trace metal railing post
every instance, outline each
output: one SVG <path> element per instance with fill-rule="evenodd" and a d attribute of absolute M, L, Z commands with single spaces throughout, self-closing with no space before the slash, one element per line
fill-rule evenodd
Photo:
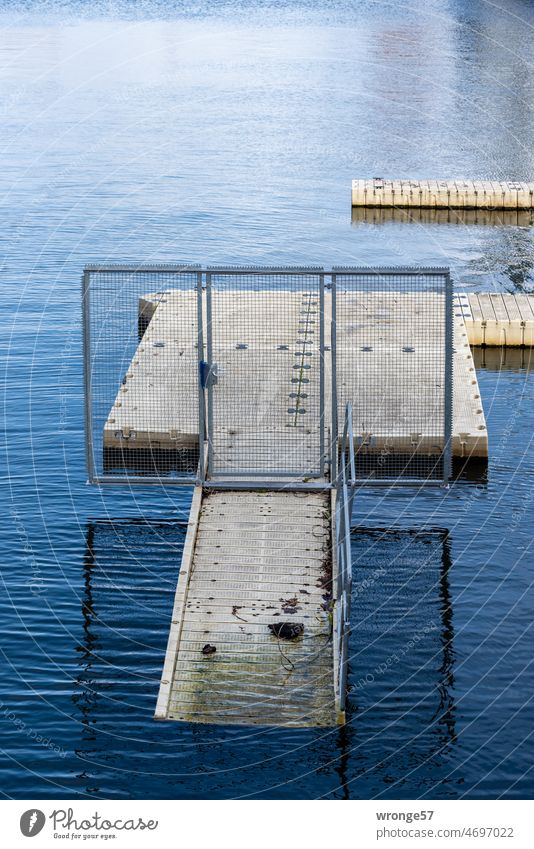
<path fill-rule="evenodd" d="M 205 464 L 205 451 L 206 425 L 205 421 L 206 413 L 205 390 L 203 384 L 201 370 L 201 364 L 204 359 L 203 309 L 203 274 L 200 270 L 197 274 L 197 348 L 198 352 L 197 363 L 198 397 L 199 444 L 199 452 L 198 475 L 200 481 L 204 482 L 206 473 Z"/>
<path fill-rule="evenodd" d="M 330 341 L 331 353 L 331 424 L 332 428 L 331 435 L 331 478 L 332 482 L 336 482 L 338 471 L 338 423 L 337 400 L 337 331 L 336 327 L 337 311 L 337 284 L 336 275 L 332 273 L 331 276 L 331 306 L 332 315 L 331 318 L 331 337 Z"/>
<path fill-rule="evenodd" d="M 341 661 L 340 668 L 340 709 L 345 710 L 346 706 L 348 669 L 348 644 L 349 632 L 348 628 L 349 618 L 349 601 L 350 595 L 348 589 L 343 595 L 340 612 L 342 619 L 342 634 L 340 652 Z"/>
<path fill-rule="evenodd" d="M 90 306 L 90 272 L 85 270 L 82 277 L 82 311 L 83 333 L 83 362 L 84 384 L 84 415 L 86 446 L 86 462 L 89 482 L 93 482 L 96 477 L 93 440 L 92 403 L 92 372 Z"/>
<path fill-rule="evenodd" d="M 345 710 L 348 667 L 348 640 L 350 628 L 352 573 L 350 534 L 354 478 L 355 474 L 353 433 L 352 428 L 352 406 L 349 401 L 346 405 L 342 432 L 339 442 L 339 469 L 335 483 L 336 491 L 335 522 L 336 536 L 334 541 L 336 553 L 336 618 L 334 635 L 338 665 L 337 674 L 337 688 L 340 711 Z"/>
<path fill-rule="evenodd" d="M 212 276 L 209 270 L 206 274 L 206 315 L 207 357 L 208 369 L 211 371 L 213 364 L 212 311 Z M 212 382 L 210 379 L 207 389 L 207 430 L 208 452 L 208 464 L 206 474 L 212 473 L 214 467 L 213 446 L 213 435 L 214 431 L 213 412 L 213 389 Z"/>
<path fill-rule="evenodd" d="M 445 276 L 445 352 L 444 375 L 444 442 L 443 465 L 443 476 L 445 484 L 452 476 L 452 447 L 453 401 L 453 347 L 454 341 L 453 312 L 453 290 L 451 277 L 449 271 Z"/>
<path fill-rule="evenodd" d="M 319 437 L 320 469 L 321 477 L 325 474 L 326 463 L 325 444 L 325 355 L 324 347 L 325 343 L 324 325 L 325 315 L 324 274 L 319 274 L 319 283 L 320 291 L 319 295 L 320 309 L 320 334 L 319 345 L 320 367 L 320 386 L 319 409 L 319 426 L 320 430 Z"/>

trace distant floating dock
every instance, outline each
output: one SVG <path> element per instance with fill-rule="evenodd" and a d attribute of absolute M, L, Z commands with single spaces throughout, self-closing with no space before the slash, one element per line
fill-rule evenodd
<path fill-rule="evenodd" d="M 485 210 L 534 210 L 534 182 L 496 181 L 424 180 L 390 180 L 375 178 L 368 180 L 352 180 L 352 206 L 366 208 L 470 209 Z"/>
<path fill-rule="evenodd" d="M 524 294 L 490 293 L 458 293 L 455 297 L 456 315 L 463 318 L 469 343 L 473 346 L 504 347 L 534 347 L 534 295 Z"/>

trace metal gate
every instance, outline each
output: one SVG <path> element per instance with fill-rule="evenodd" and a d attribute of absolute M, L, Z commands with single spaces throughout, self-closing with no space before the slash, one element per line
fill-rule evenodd
<path fill-rule="evenodd" d="M 334 369 L 332 416 L 334 433 L 348 403 L 352 403 L 355 453 L 355 478 L 358 483 L 403 485 L 411 481 L 422 483 L 439 483 L 451 478 L 453 321 L 451 279 L 447 268 L 357 268 L 339 267 L 332 270 L 332 357 Z"/>
<path fill-rule="evenodd" d="M 207 361 L 204 381 L 207 391 L 208 476 L 212 478 L 252 478 L 256 480 L 320 478 L 325 474 L 324 392 L 324 274 L 322 268 L 209 268 L 206 274 L 206 317 Z"/>
<path fill-rule="evenodd" d="M 203 268 L 185 263 L 167 266 L 88 266 L 83 276 L 86 449 L 90 481 L 97 483 L 186 484 L 205 479 L 206 442 L 210 479 L 251 482 L 312 479 L 310 487 L 326 479 L 336 482 L 340 427 L 348 401 L 353 404 L 355 484 L 436 484 L 451 477 L 453 319 L 451 282 L 447 268 L 301 268 Z"/>

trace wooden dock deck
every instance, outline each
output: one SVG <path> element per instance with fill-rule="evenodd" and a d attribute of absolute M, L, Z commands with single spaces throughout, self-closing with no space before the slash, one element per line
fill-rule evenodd
<path fill-rule="evenodd" d="M 352 207 L 410 208 L 475 209 L 529 210 L 534 208 L 534 182 L 465 180 L 391 180 L 379 178 L 366 180 L 352 180 Z"/>
<path fill-rule="evenodd" d="M 170 633 L 155 718 L 208 723 L 292 726 L 333 726 L 344 719 L 336 712 L 330 600 L 332 596 L 331 553 L 331 493 L 202 491 L 199 487 L 195 491 L 174 606 Z M 303 626 L 303 633 L 292 641 L 276 636 L 268 626 L 283 623 Z"/>
<path fill-rule="evenodd" d="M 272 431 L 279 443 L 278 458 L 285 442 L 289 466 L 292 443 L 288 423 L 297 425 L 300 432 L 307 430 L 311 456 L 314 451 L 318 429 L 316 375 L 312 363 L 318 363 L 318 341 L 308 328 L 309 376 L 301 386 L 294 370 L 299 338 L 304 338 L 299 293 L 285 293 L 284 323 L 266 320 L 262 336 L 247 335 L 246 302 L 256 311 L 259 297 L 266 312 L 271 299 L 280 311 L 279 296 L 271 292 L 258 292 L 244 300 L 240 291 L 217 295 L 228 299 L 226 309 L 220 309 L 218 321 L 224 323 L 224 336 L 217 355 L 227 375 L 233 375 L 231 401 L 220 409 L 218 448 L 230 467 L 238 454 L 251 456 L 254 442 L 259 448 L 267 443 L 258 437 L 259 432 Z M 140 318 L 151 319 L 134 355 L 104 426 L 104 450 L 120 449 L 120 461 L 127 466 L 129 451 L 133 455 L 146 448 L 172 452 L 179 448 L 192 451 L 198 447 L 198 409 L 196 317 L 196 293 L 172 289 L 165 293 L 144 296 L 140 304 Z M 396 387 L 387 368 L 381 369 L 378 363 L 410 346 L 416 350 L 404 359 L 403 392 L 421 407 L 421 432 L 417 443 L 423 453 L 437 438 L 421 387 L 425 375 L 424 358 L 429 352 L 429 339 L 398 339 L 392 317 L 384 322 L 384 341 L 371 352 L 362 351 L 366 328 L 343 327 L 342 315 L 350 313 L 343 306 L 344 293 L 338 293 L 338 413 L 341 418 L 346 399 L 357 401 L 362 384 L 371 382 L 376 403 L 372 427 L 377 452 L 388 446 L 393 452 L 414 451 L 414 446 L 393 421 Z M 470 348 L 469 329 L 463 309 L 456 309 L 453 393 L 453 455 L 487 457 L 488 447 L 486 425 Z M 436 324 L 432 295 L 420 294 L 415 305 L 413 296 L 400 296 L 397 309 L 416 309 L 427 315 L 428 329 Z M 384 306 L 379 292 L 365 295 L 365 312 L 375 317 Z M 325 293 L 325 340 L 329 340 L 330 293 Z M 324 352 L 326 373 L 331 371 L 329 344 Z M 325 404 L 328 418 L 330 407 L 327 381 Z M 306 413 L 295 420 L 299 401 Z M 243 410 L 247 411 L 247 427 L 243 427 Z M 436 351 L 443 341 L 435 339 Z"/>

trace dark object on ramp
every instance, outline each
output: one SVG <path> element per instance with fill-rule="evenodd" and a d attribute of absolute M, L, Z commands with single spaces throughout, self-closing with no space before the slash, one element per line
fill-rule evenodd
<path fill-rule="evenodd" d="M 304 623 L 283 623 L 273 623 L 268 625 L 271 632 L 276 637 L 288 640 L 292 640 L 302 635 L 304 631 Z"/>

